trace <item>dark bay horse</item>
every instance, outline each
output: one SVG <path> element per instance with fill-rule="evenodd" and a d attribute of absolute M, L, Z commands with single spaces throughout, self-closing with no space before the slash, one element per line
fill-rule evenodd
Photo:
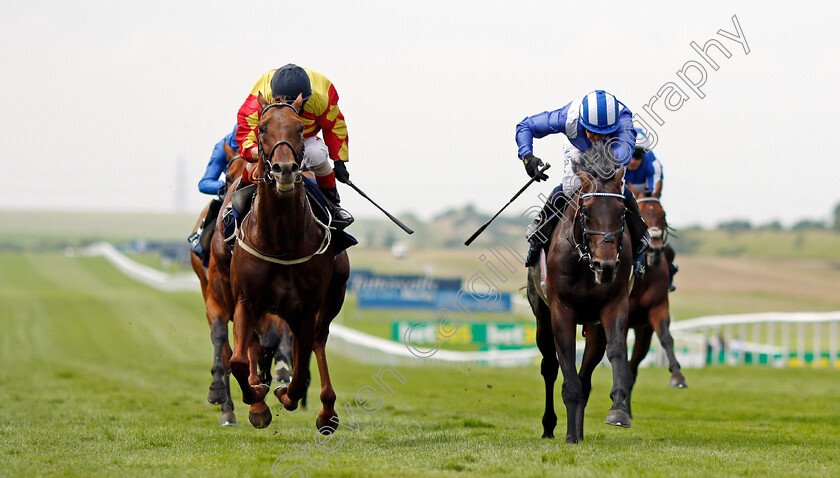
<path fill-rule="evenodd" d="M 211 373 L 213 377 L 209 390 L 207 399 L 208 403 L 221 405 L 220 425 L 226 426 L 236 425 L 233 402 L 230 395 L 229 376 L 230 372 L 229 361 L 232 353 L 228 340 L 228 323 L 233 317 L 233 308 L 226 305 L 222 286 L 230 282 L 221 280 L 219 271 L 226 271 L 228 266 L 220 268 L 216 258 L 208 252 L 209 256 L 208 267 L 204 267 L 200 258 L 196 254 L 191 254 L 191 264 L 198 278 L 205 303 L 206 315 L 211 331 L 211 339 L 214 349 L 214 357 Z M 264 383 L 270 384 L 270 370 L 272 359 L 277 358 L 278 366 L 284 361 L 291 367 L 290 351 L 291 347 L 291 333 L 288 326 L 278 317 L 266 314 L 262 319 L 261 329 L 266 332 L 260 335 L 261 347 L 261 378 Z M 228 160 L 225 168 L 227 192 L 233 190 L 245 167 L 245 161 L 224 143 L 223 147 Z M 205 227 L 210 228 L 211 245 L 214 237 L 221 235 L 214 218 L 209 218 Z M 204 208 L 192 232 L 197 231 L 205 220 L 212 202 Z M 289 377 L 275 377 L 278 381 Z M 280 376 L 289 374 L 285 371 Z"/>
<path fill-rule="evenodd" d="M 629 326 L 635 330 L 635 343 L 632 356 L 629 363 L 631 378 L 630 389 L 631 393 L 638 371 L 639 365 L 648 353 L 653 332 L 657 334 L 667 357 L 671 374 L 670 386 L 676 388 L 688 387 L 674 352 L 674 342 L 669 330 L 670 321 L 669 304 L 669 277 L 668 262 L 673 261 L 673 257 L 666 257 L 668 229 L 665 212 L 659 199 L 654 197 L 637 199 L 642 216 L 649 228 L 652 240 L 651 246 L 646 253 L 646 272 L 643 278 L 635 282 L 630 298 Z M 630 398 L 628 394 L 628 411 L 630 411 Z"/>
<path fill-rule="evenodd" d="M 231 370 L 242 390 L 244 402 L 250 405 L 249 421 L 257 428 L 267 427 L 273 417 L 264 399 L 269 387 L 261 381 L 257 371 L 259 346 L 256 334 L 260 317 L 265 313 L 277 314 L 288 323 L 294 335 L 294 363 L 307 364 L 313 351 L 320 371 L 322 408 L 315 422 L 320 433 L 332 433 L 337 426 L 338 418 L 334 408 L 336 396 L 329 378 L 325 349 L 330 323 L 342 308 L 349 271 L 349 262 L 346 252 L 335 255 L 329 228 L 315 217 L 301 179 L 301 164 L 303 157 L 303 123 L 298 114 L 304 102 L 300 96 L 291 104 L 269 103 L 260 95 L 258 99 L 261 108 L 257 139 L 261 159 L 254 168 L 258 186 L 253 206 L 237 231 L 237 243 L 230 262 L 230 303 L 234 304 L 234 348 L 230 363 Z M 292 380 L 288 387 L 279 387 L 273 392 L 287 410 L 294 410 L 306 391 L 306 369 L 300 366 L 294 368 Z M 220 253 L 214 241 L 213 254 Z"/>
<path fill-rule="evenodd" d="M 606 352 L 612 366 L 613 384 L 610 396 L 613 402 L 605 423 L 629 428 L 631 419 L 625 405 L 629 392 L 629 374 L 625 336 L 628 317 L 628 298 L 631 286 L 632 256 L 629 233 L 625 227 L 625 209 L 622 191 L 624 167 L 604 179 L 595 174 L 579 173 L 582 186 L 565 209 L 559 225 L 554 231 L 545 260 L 545 289 L 541 285 L 541 265 L 529 268 L 528 298 L 537 320 L 537 344 L 543 356 L 541 370 L 545 382 L 546 402 L 542 421 L 545 438 L 553 438 L 557 419 L 554 409 L 553 390 L 559 367 L 563 375 L 562 396 L 567 412 L 566 443 L 576 443 L 583 439 L 584 410 L 590 394 L 592 372 Z M 586 343 L 579 375 L 576 369 L 575 337 L 577 324 L 584 324 Z"/>

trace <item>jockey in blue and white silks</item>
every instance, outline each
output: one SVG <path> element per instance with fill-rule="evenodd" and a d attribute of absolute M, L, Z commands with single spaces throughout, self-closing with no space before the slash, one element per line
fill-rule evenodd
<path fill-rule="evenodd" d="M 597 90 L 554 111 L 546 111 L 523 119 L 516 127 L 516 138 L 519 158 L 523 161 L 527 173 L 538 181 L 549 179 L 539 169 L 544 163 L 533 154 L 533 139 L 545 137 L 550 134 L 563 133 L 570 143 L 564 148 L 564 171 L 560 186 L 556 187 L 549 201 L 528 232 L 531 245 L 526 262 L 527 267 L 535 264 L 539 256 L 539 252 L 546 244 L 566 201 L 559 199 L 573 197 L 580 187 L 580 180 L 576 173 L 587 159 L 585 153 L 593 148 L 594 144 L 603 142 L 615 161 L 613 165 L 616 169 L 630 163 L 636 142 L 636 131 L 632 122 L 632 112 L 611 94 L 602 90 Z M 628 225 L 633 243 L 635 270 L 638 276 L 644 273 L 644 263 L 639 260 L 650 242 L 646 227 L 638 212 L 638 207 L 631 191 L 625 186 L 625 204 L 629 210 Z"/>
<path fill-rule="evenodd" d="M 661 196 L 663 175 L 662 166 L 653 152 L 649 148 L 649 142 L 645 133 L 640 131 L 638 134 L 635 150 L 631 161 L 627 166 L 625 177 L 628 186 L 636 197 L 651 197 L 660 198 Z"/>
<path fill-rule="evenodd" d="M 235 153 L 239 148 L 236 139 L 237 125 L 235 125 L 233 131 L 216 143 L 213 150 L 204 175 L 198 184 L 199 191 L 205 194 L 224 196 L 225 190 L 225 180 L 221 178 L 227 165 L 227 156 L 224 150 L 224 144 L 227 144 Z"/>
<path fill-rule="evenodd" d="M 634 154 L 634 159 L 628 164 L 625 176 L 625 180 L 636 197 L 654 197 L 659 198 L 661 195 L 663 175 L 661 164 L 652 151 L 648 151 L 639 155 L 638 159 Z"/>

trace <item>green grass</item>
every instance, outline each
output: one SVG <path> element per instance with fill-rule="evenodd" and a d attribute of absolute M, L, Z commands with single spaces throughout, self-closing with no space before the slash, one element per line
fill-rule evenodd
<path fill-rule="evenodd" d="M 99 259 L 43 255 L 2 255 L 0 264 L 0 475 L 125 476 L 271 476 L 271 464 L 284 454 L 293 455 L 276 470 L 278 474 L 295 464 L 307 464 L 294 450 L 314 442 L 317 386 L 310 393 L 310 410 L 287 412 L 270 398 L 275 421 L 265 430 L 251 429 L 238 391 L 233 390 L 240 427 L 221 429 L 217 424 L 219 409 L 203 402 L 210 380 L 211 345 L 198 293 L 163 294 L 133 283 Z M 837 438 L 840 427 L 840 371 L 824 369 L 716 368 L 685 371 L 690 389 L 669 390 L 665 369 L 643 369 L 635 392 L 633 428 L 613 428 L 602 423 L 609 406 L 610 370 L 596 369 L 583 444 L 564 445 L 562 412 L 556 440 L 541 440 L 542 384 L 537 365 L 515 369 L 398 367 L 406 383 L 388 380 L 395 392 L 376 413 L 364 414 L 354 405 L 359 431 L 341 430 L 342 447 L 331 456 L 310 448 L 313 459 L 323 461 L 323 468 L 306 465 L 311 476 L 690 476 L 792 475 L 837 476 L 840 472 Z M 332 353 L 329 363 L 340 405 L 346 403 L 362 386 L 373 386 L 377 366 L 360 365 Z M 558 385 L 556 405 L 562 411 Z"/>

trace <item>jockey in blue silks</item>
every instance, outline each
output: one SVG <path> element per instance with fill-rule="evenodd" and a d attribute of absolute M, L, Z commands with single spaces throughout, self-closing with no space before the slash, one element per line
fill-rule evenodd
<path fill-rule="evenodd" d="M 545 137 L 550 134 L 563 133 L 570 143 L 564 148 L 564 173 L 560 184 L 554 190 L 542 211 L 528 231 L 528 239 L 531 245 L 526 261 L 526 266 L 534 265 L 538 259 L 540 250 L 546 245 L 568 199 L 573 197 L 581 185 L 577 170 L 586 160 L 585 152 L 592 149 L 594 143 L 605 142 L 606 148 L 614 158 L 616 169 L 630 162 L 636 141 L 636 131 L 632 122 L 632 112 L 611 94 L 602 90 L 597 90 L 554 111 L 548 111 L 524 118 L 516 127 L 516 138 L 519 158 L 523 161 L 527 174 L 538 181 L 549 179 L 547 175 L 538 170 L 544 163 L 533 154 L 533 139 Z M 624 191 L 628 223 L 634 257 L 634 271 L 638 277 L 644 274 L 643 254 L 651 242 L 646 226 L 640 215 L 638 206 L 632 193 L 625 185 Z"/>
<path fill-rule="evenodd" d="M 649 197 L 660 198 L 661 196 L 663 175 L 662 166 L 655 155 L 653 151 L 649 149 L 649 141 L 646 134 L 640 131 L 637 136 L 636 144 L 634 153 L 630 162 L 627 166 L 625 177 L 627 184 L 636 197 Z"/>
<path fill-rule="evenodd" d="M 216 143 L 212 153 L 204 175 L 198 184 L 199 191 L 205 194 L 224 196 L 225 192 L 225 180 L 220 177 L 225 171 L 228 160 L 223 145 L 226 144 L 234 151 L 238 151 L 239 148 L 236 139 L 237 125 L 235 125 L 233 131 Z"/>
<path fill-rule="evenodd" d="M 209 243 L 214 227 L 209 227 L 217 218 L 226 190 L 226 181 L 222 176 L 226 171 L 228 164 L 227 155 L 224 150 L 225 143 L 234 151 L 238 151 L 238 145 L 236 139 L 237 125 L 235 125 L 233 131 L 216 143 L 213 150 L 204 175 L 198 184 L 199 191 L 203 193 L 216 196 L 211 201 L 207 209 L 207 213 L 199 229 L 187 238 L 194 253 L 201 259 L 206 268 L 209 260 Z"/>

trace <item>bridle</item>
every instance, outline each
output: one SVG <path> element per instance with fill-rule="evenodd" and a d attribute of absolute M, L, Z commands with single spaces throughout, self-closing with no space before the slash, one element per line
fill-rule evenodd
<path fill-rule="evenodd" d="M 258 178 L 254 180 L 257 182 L 264 182 L 268 184 L 273 184 L 276 180 L 271 169 L 270 159 L 278 147 L 282 146 L 286 146 L 290 148 L 298 165 L 302 165 L 304 150 L 303 144 L 301 144 L 301 149 L 297 150 L 288 140 L 279 140 L 272 146 L 267 156 L 262 146 L 262 129 L 258 127 L 257 137 L 257 141 L 260 158 L 264 166 L 264 178 Z M 280 102 L 267 104 L 261 109 L 260 118 L 270 109 L 276 107 L 280 108 L 285 107 L 291 108 L 297 116 L 300 112 L 291 104 Z M 302 171 L 299 170 L 294 177 L 296 182 L 300 182 Z"/>
<path fill-rule="evenodd" d="M 623 243 L 622 239 L 626 220 L 625 216 L 626 212 L 626 208 L 623 209 L 621 215 L 621 225 L 617 230 L 611 231 L 598 231 L 587 228 L 586 223 L 586 210 L 583 205 L 582 200 L 592 197 L 611 197 L 618 198 L 624 201 L 624 195 L 615 193 L 596 192 L 579 194 L 577 203 L 578 209 L 576 216 L 580 218 L 579 220 L 583 236 L 581 243 L 572 243 L 579 256 L 579 260 L 587 262 L 591 270 L 595 271 L 593 252 L 589 247 L 588 236 L 593 235 L 599 235 L 604 237 L 595 245 L 595 252 L 604 243 L 612 243 L 616 245 L 617 249 L 617 257 L 620 255 Z"/>
<path fill-rule="evenodd" d="M 663 246 L 666 244 L 669 237 L 669 231 L 674 229 L 667 225 L 667 220 L 663 217 L 665 224 L 665 229 L 661 229 L 657 227 L 649 227 L 648 230 L 652 239 L 662 239 Z M 655 202 L 661 204 L 660 199 L 655 197 L 648 197 L 646 198 L 637 199 L 637 203 L 641 204 L 645 202 Z"/>

